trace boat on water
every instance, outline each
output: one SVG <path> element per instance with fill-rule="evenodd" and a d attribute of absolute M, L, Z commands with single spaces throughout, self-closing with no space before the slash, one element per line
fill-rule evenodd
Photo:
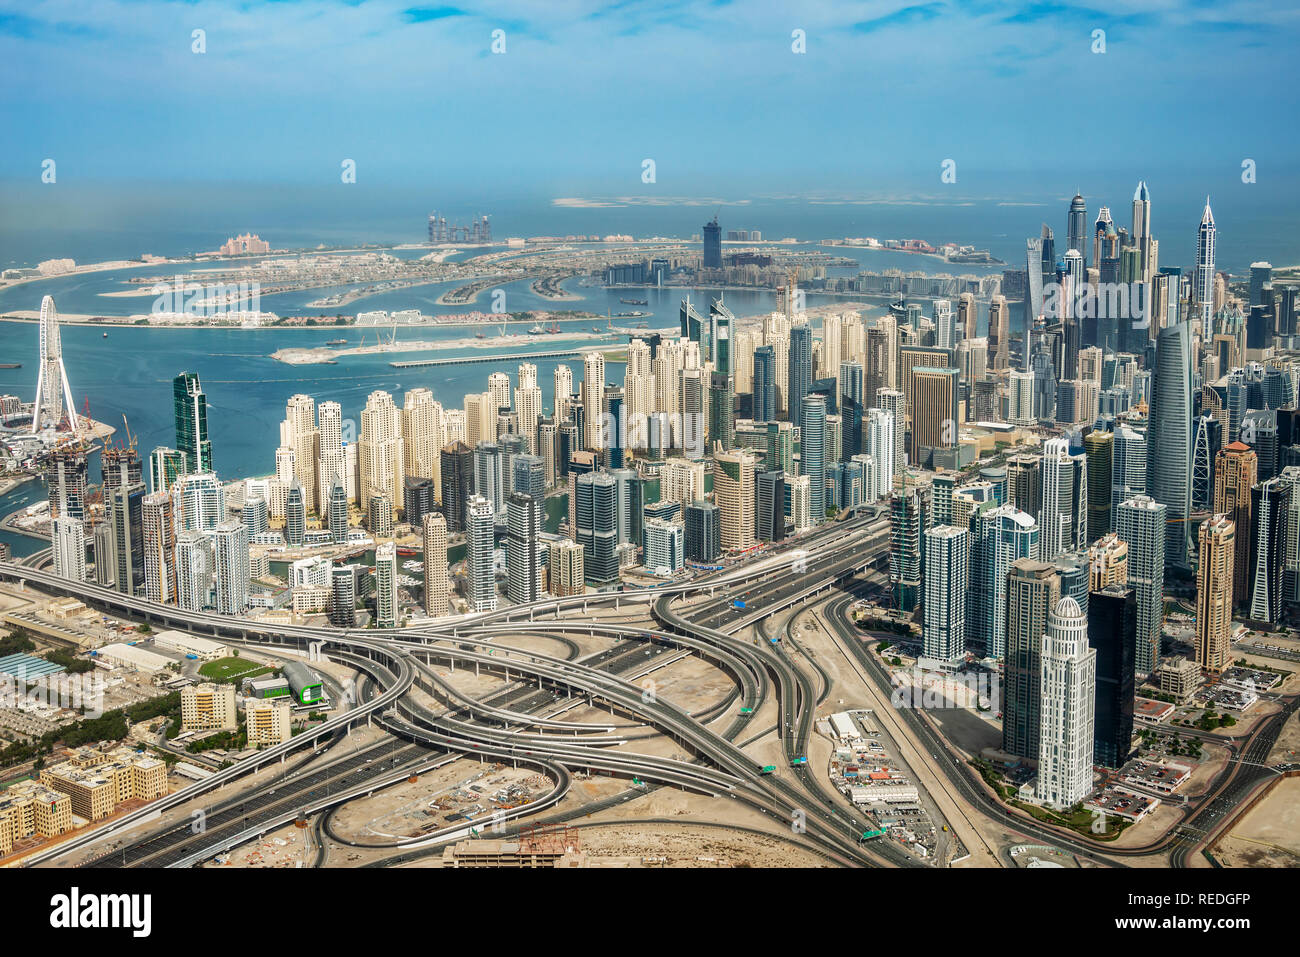
<path fill-rule="evenodd" d="M 619 303 L 631 305 L 648 305 L 648 300 L 644 299 L 625 298 L 621 298 Z"/>
<path fill-rule="evenodd" d="M 333 339 L 326 342 L 326 346 L 337 346 L 346 344 L 348 340 L 340 338 L 338 339 Z"/>
<path fill-rule="evenodd" d="M 0 363 L 0 369 L 17 369 L 22 368 L 22 363 Z"/>
<path fill-rule="evenodd" d="M 528 330 L 528 335 L 542 335 L 547 331 L 539 324 L 537 324 Z"/>
<path fill-rule="evenodd" d="M 477 339 L 485 339 L 487 335 L 481 331 L 476 332 L 474 337 Z"/>
<path fill-rule="evenodd" d="M 109 333 L 105 332 L 102 335 L 103 338 L 107 338 Z"/>

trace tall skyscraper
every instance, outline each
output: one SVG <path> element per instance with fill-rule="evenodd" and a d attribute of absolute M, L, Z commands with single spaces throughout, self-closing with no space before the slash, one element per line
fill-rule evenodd
<path fill-rule="evenodd" d="M 1199 530 L 1199 561 L 1196 600 L 1196 662 L 1203 669 L 1218 673 L 1230 665 L 1235 554 L 1235 524 L 1227 514 L 1217 514 L 1201 523 Z"/>
<path fill-rule="evenodd" d="M 431 391 L 424 388 L 415 388 L 405 392 L 401 414 L 401 428 L 403 443 L 405 477 L 428 480 L 436 491 L 440 487 L 440 451 L 445 443 L 442 404 L 435 400 Z M 321 403 L 319 414 L 323 462 L 327 444 L 326 403 Z M 406 520 L 418 528 L 421 518 L 407 515 Z M 322 483 L 332 480 L 322 473 Z"/>
<path fill-rule="evenodd" d="M 330 586 L 331 590 L 328 617 L 330 624 L 337 627 L 350 628 L 356 625 L 356 574 L 353 566 L 333 566 L 330 570 Z"/>
<path fill-rule="evenodd" d="M 392 541 L 379 544 L 375 552 L 375 628 L 395 628 L 399 625 L 398 598 L 398 571 L 396 546 Z"/>
<path fill-rule="evenodd" d="M 586 589 L 583 550 L 582 546 L 571 540 L 566 539 L 550 544 L 548 557 L 549 565 L 549 591 L 557 597 L 584 594 Z"/>
<path fill-rule="evenodd" d="M 720 526 L 720 511 L 717 505 L 711 502 L 699 500 L 687 504 L 684 509 L 685 541 L 685 560 L 705 564 L 716 563 L 721 551 Z"/>
<path fill-rule="evenodd" d="M 476 494 L 489 500 L 492 504 L 496 514 L 504 515 L 507 491 L 506 485 L 508 474 L 505 469 L 504 458 L 500 447 L 496 442 L 482 441 L 474 448 L 474 490 Z"/>
<path fill-rule="evenodd" d="M 177 603 L 180 608 L 190 611 L 200 611 L 209 607 L 213 583 L 213 542 L 206 531 L 189 530 L 178 533 L 176 546 L 177 588 Z"/>
<path fill-rule="evenodd" d="M 248 610 L 250 570 L 248 531 L 240 521 L 224 521 L 211 531 L 213 551 L 213 578 L 216 613 L 226 615 L 242 615 Z"/>
<path fill-rule="evenodd" d="M 472 495 L 466 503 L 466 573 L 468 588 L 469 610 L 473 612 L 494 611 L 497 603 L 494 566 L 494 554 L 495 511 L 491 502 L 479 495 Z"/>
<path fill-rule="evenodd" d="M 1115 508 L 1121 503 L 1136 495 L 1146 495 L 1147 467 L 1147 443 L 1145 434 L 1127 426 L 1120 426 L 1115 430 L 1112 444 L 1111 473 L 1111 521 L 1113 526 Z"/>
<path fill-rule="evenodd" d="M 1084 444 L 1087 466 L 1086 474 L 1087 488 L 1087 540 L 1092 543 L 1111 529 L 1113 449 L 1114 433 L 1094 430 L 1085 437 Z"/>
<path fill-rule="evenodd" d="M 586 423 L 585 448 L 594 451 L 603 450 L 604 425 L 605 362 L 603 354 L 591 352 L 583 355 L 583 368 L 584 372 L 581 395 Z"/>
<path fill-rule="evenodd" d="M 306 528 L 306 506 L 304 492 L 301 486 L 295 481 L 288 491 L 285 507 L 285 540 L 287 545 L 291 547 L 300 547 L 304 544 Z"/>
<path fill-rule="evenodd" d="M 47 459 L 45 475 L 49 507 L 49 513 L 52 518 L 65 517 L 81 521 L 87 518 L 88 469 L 86 452 L 79 444 L 56 448 Z"/>
<path fill-rule="evenodd" d="M 51 541 L 54 573 L 65 580 L 83 582 L 87 580 L 85 523 L 81 519 L 70 516 L 57 516 L 52 520 Z M 95 560 L 99 562 L 98 552 Z"/>
<path fill-rule="evenodd" d="M 335 480 L 331 486 L 328 497 L 327 508 L 327 515 L 328 525 L 331 535 L 331 542 L 335 544 L 344 544 L 348 541 L 349 519 L 349 513 L 347 492 L 341 480 Z"/>
<path fill-rule="evenodd" d="M 286 404 L 286 416 L 280 427 L 280 445 L 294 450 L 294 478 L 302 488 L 303 498 L 307 511 L 320 513 L 323 503 L 319 479 L 320 432 L 317 427 L 315 402 L 309 395 L 298 394 L 291 397 Z"/>
<path fill-rule="evenodd" d="M 1085 455 L 1071 455 L 1068 441 L 1062 438 L 1048 440 L 1044 443 L 1041 467 L 1042 488 L 1039 521 L 1041 532 L 1041 558 L 1045 561 L 1053 559 L 1059 554 L 1084 548 L 1087 540 L 1087 463 Z"/>
<path fill-rule="evenodd" d="M 603 429 L 602 442 L 605 463 L 608 468 L 617 469 L 623 467 L 627 450 L 626 445 L 627 411 L 625 405 L 625 394 L 623 388 L 613 385 L 606 385 L 604 393 L 604 420 L 607 427 Z"/>
<path fill-rule="evenodd" d="M 474 467 L 472 450 L 463 441 L 454 441 L 441 450 L 441 506 L 446 519 L 449 533 L 463 532 L 466 527 L 466 502 L 474 490 Z"/>
<path fill-rule="evenodd" d="M 1258 463 L 1255 451 L 1238 440 L 1219 451 L 1215 463 L 1215 473 L 1213 513 L 1225 515 L 1235 525 L 1233 569 L 1231 600 L 1234 607 L 1244 607 L 1249 603 L 1254 569 L 1251 562 L 1253 529 L 1252 491 L 1258 479 Z"/>
<path fill-rule="evenodd" d="M 1095 267 L 1099 267 L 1106 249 L 1105 244 L 1108 233 L 1113 231 L 1113 223 L 1109 208 L 1102 205 L 1099 210 L 1098 217 L 1094 225 L 1093 234 L 1092 255 L 1089 263 Z"/>
<path fill-rule="evenodd" d="M 618 507 L 617 480 L 607 472 L 591 472 L 577 476 L 575 481 L 576 501 L 575 507 L 576 533 L 575 540 L 584 548 L 584 568 L 587 581 L 594 585 L 611 584 L 619 580 L 619 567 L 616 551 L 618 543 Z"/>
<path fill-rule="evenodd" d="M 890 575 L 894 608 L 906 615 L 915 612 L 922 598 L 924 534 L 932 524 L 932 484 L 915 473 L 905 473 L 902 483 L 892 491 L 890 499 Z"/>
<path fill-rule="evenodd" d="M 842 360 L 839 367 L 839 378 L 840 388 L 839 405 L 841 417 L 841 460 L 848 462 L 853 456 L 863 452 L 863 419 L 865 411 L 864 380 L 864 372 L 861 363 L 851 360 Z"/>
<path fill-rule="evenodd" d="M 722 269 L 721 238 L 721 229 L 716 216 L 703 226 L 703 245 L 702 268 L 707 269 Z"/>
<path fill-rule="evenodd" d="M 788 385 L 787 406 L 793 419 L 802 413 L 803 399 L 808 395 L 813 379 L 813 339 L 811 326 L 806 321 L 791 326 L 789 336 L 788 367 Z"/>
<path fill-rule="evenodd" d="M 145 593 L 145 558 L 143 512 L 143 500 L 146 494 L 143 481 L 137 483 L 106 487 L 104 491 L 106 522 L 111 531 L 112 546 L 115 563 L 115 588 L 124 594 L 143 597 Z"/>
<path fill-rule="evenodd" d="M 1067 250 L 1076 250 L 1083 255 L 1087 254 L 1086 234 L 1087 230 L 1087 213 L 1086 204 L 1081 194 L 1076 193 L 1070 204 L 1067 220 Z"/>
<path fill-rule="evenodd" d="M 317 471 L 319 497 L 318 510 L 322 515 L 328 512 L 330 494 L 336 483 L 343 485 L 345 497 L 347 493 L 347 463 L 344 450 L 342 409 L 338 402 L 325 401 L 320 403 L 317 409 L 317 429 L 319 437 L 319 445 Z M 427 390 L 413 390 L 407 393 L 408 403 L 413 392 L 427 392 Z"/>
<path fill-rule="evenodd" d="M 1163 590 L 1165 574 L 1165 530 L 1168 514 L 1168 507 L 1148 496 L 1136 496 L 1118 505 L 1115 511 L 1115 532 L 1129 547 L 1128 573 L 1129 583 L 1135 590 L 1138 613 L 1137 648 L 1135 658 L 1137 676 L 1145 677 L 1155 670 L 1159 662 L 1164 606 Z"/>
<path fill-rule="evenodd" d="M 145 496 L 142 503 L 142 512 L 145 559 L 145 596 L 152 601 L 170 604 L 176 602 L 177 592 L 175 546 L 176 532 L 172 498 L 166 491 L 152 493 Z"/>
<path fill-rule="evenodd" d="M 1193 301 L 1197 304 L 1201 323 L 1201 334 L 1204 341 L 1211 341 L 1216 331 L 1213 327 L 1214 285 L 1216 250 L 1216 229 L 1208 195 L 1198 231 L 1197 248 L 1193 287 Z"/>
<path fill-rule="evenodd" d="M 814 523 L 824 521 L 826 512 L 825 489 L 826 451 L 826 402 L 824 396 L 809 394 L 802 398 L 800 419 L 801 439 L 800 473 L 809 478 L 810 506 Z"/>
<path fill-rule="evenodd" d="M 361 427 L 357 446 L 361 503 L 368 503 L 374 496 L 382 496 L 396 509 L 401 503 L 404 480 L 405 453 L 401 427 L 401 414 L 389 393 L 377 390 L 369 395 L 360 417 Z"/>
<path fill-rule="evenodd" d="M 714 493 L 720 516 L 721 547 L 730 551 L 742 551 L 754 545 L 755 512 L 755 458 L 744 452 L 716 453 L 714 457 Z"/>
<path fill-rule="evenodd" d="M 1150 445 L 1147 457 L 1147 490 L 1151 498 L 1166 507 L 1169 520 L 1166 530 L 1166 564 L 1183 568 L 1190 567 L 1191 531 L 1191 485 L 1193 444 L 1192 427 L 1193 405 L 1193 345 L 1188 322 L 1161 329 L 1156 342 L 1156 367 L 1149 419 L 1149 434 L 1159 436 L 1159 441 Z"/>
<path fill-rule="evenodd" d="M 785 536 L 785 473 L 779 468 L 768 468 L 756 474 L 756 538 L 761 541 L 774 542 L 783 540 Z"/>
<path fill-rule="evenodd" d="M 1003 705 L 1003 751 L 1032 759 L 1039 755 L 1041 707 L 1041 645 L 1051 609 L 1060 601 L 1060 577 L 1052 564 L 1022 557 L 1012 563 L 1007 576 L 1007 613 Z"/>
<path fill-rule="evenodd" d="M 1059 600 L 1050 613 L 1041 649 L 1041 707 L 1036 798 L 1058 809 L 1070 808 L 1079 803 L 1091 792 L 1094 749 L 1097 652 L 1088 645 L 1087 620 L 1075 599 L 1066 597 Z"/>
<path fill-rule="evenodd" d="M 1252 569 L 1249 609 L 1249 620 L 1271 627 L 1281 623 L 1284 573 L 1293 488 L 1290 483 L 1275 477 L 1259 483 L 1252 490 L 1252 514 L 1254 525 L 1249 559 Z"/>
<path fill-rule="evenodd" d="M 541 524 L 540 502 L 530 494 L 515 491 L 510 494 L 507 501 L 507 529 L 506 550 L 507 572 L 507 595 L 515 604 L 537 601 L 541 594 L 540 541 Z"/>
<path fill-rule="evenodd" d="M 176 482 L 186 474 L 186 459 L 184 454 L 178 450 L 158 445 L 150 454 L 149 462 L 150 486 L 153 491 L 171 491 Z"/>
<path fill-rule="evenodd" d="M 1151 205 L 1149 191 L 1144 180 L 1138 183 L 1133 199 L 1132 210 L 1132 233 L 1134 242 L 1140 252 L 1142 271 L 1139 279 L 1145 283 L 1149 283 L 1155 269 L 1152 245 L 1153 241 L 1151 231 Z"/>
<path fill-rule="evenodd" d="M 1088 640 L 1097 657 L 1094 745 L 1094 760 L 1105 767 L 1118 768 L 1126 762 L 1132 750 L 1135 695 L 1135 664 L 1137 621 L 1137 605 L 1134 590 L 1125 585 L 1113 584 L 1093 591 L 1090 597 L 1088 616 Z"/>
<path fill-rule="evenodd" d="M 710 377 L 709 412 L 709 435 L 711 444 L 720 444 L 725 450 L 733 446 L 734 420 L 734 368 L 732 335 L 735 325 L 735 317 L 720 299 L 713 299 L 710 305 L 710 317 L 713 370 Z"/>
<path fill-rule="evenodd" d="M 1035 329 L 1041 323 L 1043 312 L 1044 278 L 1055 274 L 1051 267 L 1045 272 L 1043 267 L 1044 259 L 1053 255 L 1044 244 L 1044 239 L 1030 237 L 1026 244 L 1026 285 L 1023 321 L 1024 330 L 1021 353 L 1017 360 L 1020 371 L 1027 372 L 1030 368 L 1030 358 Z M 995 369 L 999 371 L 1010 366 L 1009 341 L 1004 340 L 994 325 L 991 314 L 989 332 L 989 353 Z M 1045 235 L 1051 232 L 1045 224 L 1042 229 Z"/>
<path fill-rule="evenodd" d="M 894 445 L 897 435 L 896 423 L 892 412 L 881 408 L 868 409 L 864 429 L 866 454 L 872 458 L 876 466 L 874 483 L 867 483 L 863 496 L 869 501 L 876 501 L 888 495 L 892 489 L 897 459 Z"/>
<path fill-rule="evenodd" d="M 1009 311 L 1005 297 L 1001 295 L 994 295 L 990 301 L 987 352 L 989 366 L 996 371 L 1006 370 L 1011 366 L 1010 344 Z"/>
<path fill-rule="evenodd" d="M 448 533 L 446 518 L 438 512 L 424 515 L 422 529 L 424 572 L 424 604 L 426 615 L 434 618 L 446 616 L 450 613 L 451 586 L 448 571 Z"/>
<path fill-rule="evenodd" d="M 1114 532 L 1110 532 L 1097 540 L 1089 549 L 1089 589 L 1095 592 L 1116 584 L 1125 585 L 1128 580 L 1128 545 Z"/>
<path fill-rule="evenodd" d="M 923 620 L 923 652 L 925 657 L 954 667 L 965 659 L 965 619 L 969 553 L 969 535 L 967 530 L 945 525 L 927 530 L 925 534 Z"/>
<path fill-rule="evenodd" d="M 184 456 L 185 470 L 190 473 L 213 471 L 212 449 L 208 434 L 206 395 L 201 387 L 197 373 L 184 372 L 173 378 L 173 397 L 176 447 Z"/>
<path fill-rule="evenodd" d="M 1040 528 L 1031 515 L 1011 505 L 979 509 L 970 517 L 970 563 L 967 620 L 967 633 L 969 641 L 982 646 L 987 657 L 1002 658 L 1007 652 L 1007 583 L 1010 566 L 1019 559 L 1037 559 L 1040 551 Z"/>
<path fill-rule="evenodd" d="M 910 461 L 917 465 L 926 464 L 928 450 L 953 448 L 957 446 L 959 417 L 958 406 L 958 370 L 954 368 L 917 367 L 912 370 L 911 433 Z"/>
<path fill-rule="evenodd" d="M 773 346 L 765 345 L 756 348 L 754 354 L 753 397 L 752 405 L 754 422 L 768 422 L 777 420 L 776 358 Z"/>
<path fill-rule="evenodd" d="M 392 503 L 383 495 L 375 495 L 370 498 L 367 507 L 367 526 L 373 538 L 379 539 L 392 537 L 394 533 L 394 511 Z"/>
<path fill-rule="evenodd" d="M 902 391 L 890 388 L 878 390 L 876 394 L 876 407 L 888 412 L 892 416 L 894 429 L 894 458 L 890 478 L 891 487 L 895 479 L 902 474 L 908 463 L 905 441 L 906 397 Z"/>

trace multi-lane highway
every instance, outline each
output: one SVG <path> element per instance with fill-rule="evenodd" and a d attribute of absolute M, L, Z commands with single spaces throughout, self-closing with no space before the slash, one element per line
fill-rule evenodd
<path fill-rule="evenodd" d="M 55 863 L 99 847 L 97 862 L 110 866 L 189 865 L 303 814 L 316 813 L 461 755 L 533 767 L 555 782 L 546 797 L 509 813 L 515 821 L 552 809 L 569 793 L 569 771 L 605 773 L 698 792 L 741 804 L 784 824 L 790 839 L 839 864 L 918 864 L 893 843 L 861 844 L 865 818 L 805 762 L 817 709 L 831 689 L 831 677 L 776 624 L 776 615 L 810 601 L 823 601 L 830 632 L 860 677 L 888 697 L 891 679 L 845 617 L 854 592 L 888 560 L 889 526 L 878 510 L 869 510 L 712 575 L 674 584 L 541 601 L 384 632 L 274 625 L 160 605 L 88 584 L 67 582 L 40 568 L 0 562 L 0 577 L 57 594 L 67 594 L 119 614 L 283 653 L 302 654 L 313 648 L 367 676 L 364 693 L 351 709 L 300 736 L 32 859 Z M 1256 728 L 1180 830 L 1142 848 L 1115 851 L 1009 811 L 923 716 L 903 708 L 896 715 L 932 755 L 948 796 L 967 810 L 1098 863 L 1115 864 L 1118 859 L 1166 852 L 1177 865 L 1272 772 L 1261 764 L 1294 707 Z M 690 656 L 705 661 L 732 679 L 732 692 L 693 713 L 655 693 L 649 676 Z M 245 793 L 215 803 L 207 796 L 272 761 L 310 747 L 325 755 L 280 775 L 274 788 L 258 783 L 255 809 Z M 787 766 L 768 774 L 744 748 L 767 735 L 736 743 L 758 712 L 773 715 Z M 377 724 L 393 738 L 358 755 L 331 748 L 362 719 Z M 204 830 L 174 824 L 151 832 L 137 827 L 148 817 L 174 808 L 203 809 Z M 686 761 L 635 751 L 637 740 L 663 734 L 689 754 Z M 476 697 L 453 678 L 459 668 L 498 676 L 497 691 Z M 410 840 L 423 846 L 468 832 L 464 824 Z M 574 721 L 573 712 L 584 705 L 609 712 L 608 720 Z M 600 649 L 582 655 L 580 641 L 594 642 Z M 542 653 L 536 647 L 559 647 L 561 655 Z"/>

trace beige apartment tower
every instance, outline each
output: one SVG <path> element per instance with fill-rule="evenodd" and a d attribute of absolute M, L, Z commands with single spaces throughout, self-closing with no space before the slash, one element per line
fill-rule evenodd
<path fill-rule="evenodd" d="M 245 710 L 245 724 L 247 735 L 247 742 L 250 747 L 261 745 L 276 745 L 288 740 L 292 735 L 291 722 L 292 704 L 287 697 L 262 699 L 248 699 Z"/>
<path fill-rule="evenodd" d="M 1128 544 L 1118 537 L 1116 532 L 1108 532 L 1097 540 L 1090 549 L 1089 591 L 1100 591 L 1112 585 L 1126 585 L 1128 578 Z"/>
<path fill-rule="evenodd" d="M 1252 489 L 1258 479 L 1258 460 L 1253 448 L 1237 440 L 1218 451 L 1215 464 L 1214 499 L 1214 515 L 1226 515 L 1236 528 L 1233 573 L 1232 602 L 1234 606 L 1246 605 L 1250 597 L 1251 540 L 1253 527 L 1252 504 Z"/>
<path fill-rule="evenodd" d="M 585 573 L 582 546 L 574 541 L 566 539 L 549 545 L 549 583 L 551 592 L 556 598 L 585 594 Z"/>
<path fill-rule="evenodd" d="M 720 541 L 723 548 L 729 550 L 743 550 L 754 545 L 755 496 L 754 492 L 755 458 L 744 452 L 717 452 L 714 457 L 714 486 L 715 504 L 719 507 Z"/>
<path fill-rule="evenodd" d="M 201 683 L 181 688 L 182 730 L 187 731 L 218 730 L 235 730 L 238 726 L 234 684 Z"/>
<path fill-rule="evenodd" d="M 1199 532 L 1199 563 L 1196 602 L 1196 661 L 1201 668 L 1219 673 L 1231 663 L 1232 602 L 1236 545 L 1234 523 L 1226 514 L 1217 514 L 1202 523 Z"/>
<path fill-rule="evenodd" d="M 425 590 L 424 597 L 425 612 L 429 617 L 436 618 L 450 614 L 451 589 L 448 571 L 448 538 L 445 516 L 437 512 L 424 515 L 422 529 Z"/>

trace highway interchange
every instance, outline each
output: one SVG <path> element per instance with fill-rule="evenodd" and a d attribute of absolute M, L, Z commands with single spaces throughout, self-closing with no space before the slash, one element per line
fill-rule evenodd
<path fill-rule="evenodd" d="M 573 774 L 603 774 L 654 787 L 673 787 L 736 802 L 782 824 L 787 839 L 840 866 L 921 866 L 900 844 L 860 839 L 867 820 L 809 764 L 804 764 L 818 708 L 830 692 L 831 678 L 775 622 L 779 612 L 813 603 L 855 672 L 888 700 L 891 678 L 848 617 L 858 591 L 887 573 L 889 520 L 872 508 L 775 550 L 692 581 L 512 606 L 487 614 L 428 621 L 386 632 L 278 626 L 159 605 L 89 584 L 69 583 L 38 567 L 0 562 L 0 577 L 55 594 L 72 595 L 109 612 L 280 654 L 317 652 L 362 674 L 351 707 L 290 740 L 28 859 L 38 866 L 192 866 L 287 823 L 312 817 L 322 863 L 324 838 L 341 843 L 331 825 L 334 809 L 353 799 L 467 756 L 536 770 L 550 782 L 550 790 L 493 823 L 506 834 L 526 824 L 562 823 L 575 815 L 558 807 L 570 795 Z M 1274 771 L 1262 764 L 1297 701 L 1292 699 L 1283 713 L 1260 723 L 1246 740 L 1231 742 L 1236 754 L 1179 828 L 1141 848 L 1109 848 L 1009 810 L 918 709 L 893 709 L 888 717 L 932 755 L 941 788 L 973 823 L 985 819 L 1104 867 L 1161 853 L 1178 866 Z M 654 672 L 691 655 L 723 671 L 735 687 L 721 701 L 693 714 L 654 692 Z M 420 858 L 471 832 L 471 825 L 459 823 L 391 844 L 393 864 Z M 745 746 L 764 737 L 756 716 L 772 712 L 786 765 L 769 774 Z M 466 668 L 500 677 L 501 690 L 477 700 L 439 672 Z M 213 794 L 279 762 L 274 782 L 218 799 Z M 638 751 L 638 742 L 657 736 L 670 738 L 680 757 Z M 351 731 L 367 724 L 388 737 L 360 748 L 346 745 Z M 581 704 L 608 712 L 609 721 L 567 721 L 565 715 Z M 578 638 L 603 640 L 603 650 L 583 655 Z M 560 650 L 558 655 L 532 650 L 537 643 Z M 609 807 L 629 796 L 622 793 L 599 803 Z M 148 826 L 162 812 L 172 812 L 162 825 Z"/>

